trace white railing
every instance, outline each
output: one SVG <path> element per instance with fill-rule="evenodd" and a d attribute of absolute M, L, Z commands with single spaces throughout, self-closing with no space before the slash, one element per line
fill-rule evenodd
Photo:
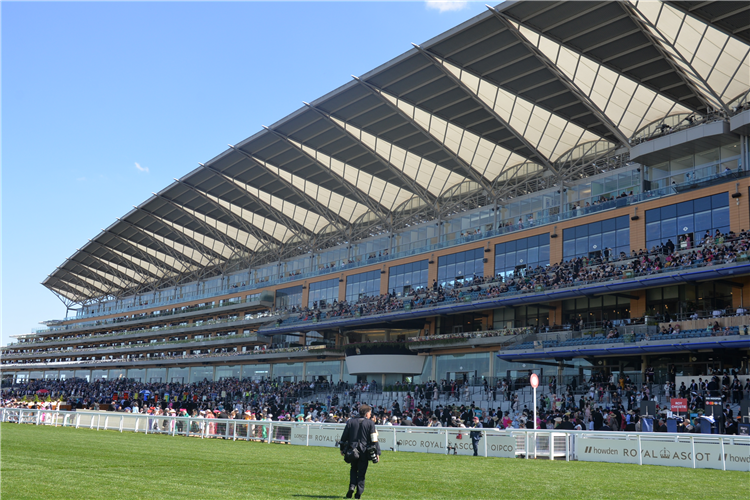
<path fill-rule="evenodd" d="M 534 458 L 657 465 L 744 471 L 750 472 L 750 437 L 702 434 L 603 432 L 554 430 L 498 429 L 476 429 L 482 435 L 477 444 L 477 454 L 486 457 L 517 458 Z M 345 424 L 197 418 L 109 412 L 83 412 L 10 408 L 0 408 L 0 422 L 8 422 L 137 433 L 252 441 L 310 446 L 336 447 Z M 469 455 L 474 453 L 471 435 L 473 429 L 445 427 L 378 426 L 380 449 L 398 452 L 414 452 Z"/>

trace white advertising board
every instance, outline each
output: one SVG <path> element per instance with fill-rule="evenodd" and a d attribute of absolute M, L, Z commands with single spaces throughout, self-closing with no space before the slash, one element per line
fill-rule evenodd
<path fill-rule="evenodd" d="M 604 439 L 591 438 L 579 436 L 577 446 L 577 455 L 579 461 L 589 461 L 639 464 L 638 440 Z M 657 465 L 686 467 L 693 468 L 693 445 L 689 442 L 648 441 L 644 439 L 641 443 L 641 454 L 644 465 Z M 695 463 L 697 468 L 722 469 L 721 445 L 717 443 L 707 443 L 695 442 Z M 744 445 L 733 445 L 724 443 L 724 453 L 727 470 L 750 471 L 750 446 Z"/>
<path fill-rule="evenodd" d="M 343 426 L 334 428 L 324 427 L 314 424 L 309 424 L 309 446 L 335 447 L 335 443 L 339 440 L 343 432 Z M 379 439 L 378 440 L 382 451 L 391 450 L 394 446 L 394 439 L 392 431 L 388 427 L 378 428 Z M 307 429 L 305 425 L 300 425 L 292 428 L 290 443 L 294 445 L 305 445 L 308 443 L 307 438 Z"/>

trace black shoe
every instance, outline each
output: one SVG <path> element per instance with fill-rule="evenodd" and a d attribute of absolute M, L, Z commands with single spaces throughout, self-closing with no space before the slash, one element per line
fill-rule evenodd
<path fill-rule="evenodd" d="M 353 495 L 357 487 L 353 488 L 350 487 L 350 488 L 347 492 L 345 496 L 345 498 L 352 498 Z"/>
<path fill-rule="evenodd" d="M 357 494 L 353 497 L 356 499 L 360 499 L 361 497 L 361 495 L 359 494 Z"/>

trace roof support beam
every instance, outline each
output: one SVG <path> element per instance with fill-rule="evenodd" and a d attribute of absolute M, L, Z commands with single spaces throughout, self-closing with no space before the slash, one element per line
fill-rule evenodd
<path fill-rule="evenodd" d="M 164 253 L 171 257 L 176 261 L 187 267 L 192 264 L 188 264 L 184 261 L 189 260 L 194 265 L 201 266 L 202 263 L 178 251 L 149 234 L 145 230 L 126 220 L 118 218 L 118 221 L 126 224 L 163 249 Z M 152 262 L 154 257 L 115 233 L 111 233 L 143 255 L 147 256 L 146 260 L 161 268 L 167 268 L 169 272 L 176 272 L 180 273 L 183 271 L 168 264 L 164 261 L 160 260 L 156 263 Z M 137 210 L 142 210 L 140 209 L 136 207 Z"/>
<path fill-rule="evenodd" d="M 61 279 L 56 277 L 54 285 L 47 286 L 50 290 L 57 291 L 56 295 L 65 297 L 71 301 L 71 304 L 75 303 L 79 303 L 84 304 L 94 299 L 90 297 L 86 297 L 79 291 L 74 288 L 69 284 Z M 76 299 L 72 299 L 61 292 L 66 291 Z"/>
<path fill-rule="evenodd" d="M 387 218 L 385 215 L 389 210 L 360 189 L 340 175 L 298 146 L 291 139 L 280 133 L 268 127 L 264 126 L 265 129 L 300 152 L 304 156 L 338 180 L 352 195 L 353 199 L 364 205 L 381 220 L 387 226 Z"/>
<path fill-rule="evenodd" d="M 128 265 L 121 266 L 129 269 L 141 277 L 142 282 L 147 282 L 150 280 L 159 280 L 160 278 L 141 266 L 131 261 L 127 260 Z M 108 268 L 113 270 L 113 274 L 119 277 L 125 281 L 133 281 L 133 278 L 127 275 L 123 275 L 121 271 L 115 267 L 112 266 L 109 261 L 83 249 L 79 249 L 78 251 L 87 255 L 88 255 Z M 105 245 L 98 241 L 92 242 L 100 246 L 114 255 L 116 255 Z M 118 258 L 123 259 L 118 254 Z M 136 285 L 140 285 L 137 282 Z"/>
<path fill-rule="evenodd" d="M 491 193 L 491 184 L 482 176 L 456 154 L 439 141 L 426 129 L 389 100 L 382 95 L 382 90 L 363 80 L 357 77 L 352 77 L 360 84 L 383 102 L 388 107 L 411 124 L 432 142 L 436 146 L 451 157 L 461 168 L 466 177 L 479 185 L 489 193 Z"/>
<path fill-rule="evenodd" d="M 203 256 L 209 259 L 209 262 L 207 267 L 213 265 L 219 266 L 219 262 L 223 261 L 224 257 L 216 251 L 204 244 L 192 238 L 173 227 L 162 221 L 162 218 L 155 214 L 141 207 L 134 207 L 134 208 L 143 212 L 157 221 L 166 229 L 178 237 L 177 243 L 181 239 L 185 239 L 195 243 L 197 247 L 201 247 L 207 251 L 199 251 Z M 162 243 L 162 247 L 168 247 L 168 245 Z M 152 240 L 159 241 L 155 238 L 151 237 Z M 172 249 L 172 252 L 177 252 L 176 250 Z M 188 245 L 182 245 L 188 247 Z"/>
<path fill-rule="evenodd" d="M 340 230 L 342 231 L 350 224 L 345 219 L 312 197 L 308 195 L 302 190 L 298 188 L 278 174 L 269 169 L 248 153 L 237 147 L 229 145 L 230 148 L 241 154 L 261 168 L 276 176 L 278 180 L 298 196 L 303 199 L 314 208 L 316 209 L 317 214 L 325 218 Z"/>
<path fill-rule="evenodd" d="M 559 81 L 579 99 L 586 108 L 590 110 L 621 143 L 625 147 L 630 147 L 628 139 L 625 135 L 587 95 L 541 51 L 517 29 L 515 25 L 502 15 L 494 8 L 488 5 L 488 8 L 492 13 L 527 49 L 531 51 L 542 64 L 551 72 L 558 77 Z"/>
<path fill-rule="evenodd" d="M 715 108 L 717 104 L 725 113 L 729 114 L 729 110 L 725 103 L 716 95 L 714 91 L 692 66 L 682 55 L 680 51 L 670 43 L 659 29 L 655 26 L 635 7 L 624 2 L 616 2 L 628 15 L 635 24 L 641 28 L 641 32 L 650 40 L 657 51 L 662 54 L 664 58 L 668 63 L 694 93 L 698 99 L 702 101 L 707 108 Z M 716 103 L 711 102 L 698 87 L 694 84 L 689 75 L 673 60 L 673 56 L 662 47 L 662 43 L 669 46 L 685 65 L 691 68 L 696 78 L 700 80 Z M 654 32 L 659 34 L 659 40 L 654 34 Z"/>
<path fill-rule="evenodd" d="M 76 274 L 72 272 L 68 271 L 64 277 L 58 277 L 59 280 L 84 288 L 92 293 L 92 297 L 103 295 L 109 295 L 111 291 L 100 287 L 86 281 L 82 279 Z"/>
<path fill-rule="evenodd" d="M 216 240 L 232 251 L 234 255 L 241 255 L 240 252 L 243 248 L 253 254 L 254 250 L 233 239 L 231 239 L 226 235 L 206 222 L 196 215 L 198 212 L 188 208 L 180 204 L 175 201 L 160 194 L 152 193 L 153 195 L 162 199 L 174 207 L 183 212 L 193 219 L 202 227 Z M 223 254 L 219 254 L 221 260 L 226 259 Z M 210 249 L 216 253 L 219 253 L 212 249 Z M 177 224 L 177 222 L 169 221 Z M 194 240 L 196 238 L 189 237 Z M 203 245 L 208 248 L 204 243 Z"/>
<path fill-rule="evenodd" d="M 272 235 L 268 234 L 246 222 L 231 211 L 215 201 L 202 191 L 178 179 L 173 179 L 177 182 L 181 184 L 206 200 L 236 222 L 241 227 L 237 228 L 245 231 L 253 236 L 270 252 L 275 252 L 275 250 L 270 247 L 267 239 L 272 239 L 275 244 L 280 246 L 284 243 L 278 240 Z M 255 254 L 256 250 L 253 250 L 253 254 Z"/>
<path fill-rule="evenodd" d="M 267 210 L 273 215 L 273 220 L 287 227 L 302 241 L 314 234 L 307 228 L 257 196 L 246 189 L 244 194 Z M 234 188 L 235 184 L 235 180 L 229 181 L 229 177 L 213 167 L 199 163 L 199 165 L 224 181 L 229 182 Z"/>
<path fill-rule="evenodd" d="M 101 290 L 107 294 L 113 294 L 115 290 L 119 291 L 122 287 L 103 276 L 101 276 L 93 272 L 84 265 L 75 261 L 71 261 L 76 264 L 76 272 L 68 271 L 74 274 L 78 274 L 80 272 L 82 276 L 86 276 L 90 279 L 98 282 L 106 288 Z"/>
<path fill-rule="evenodd" d="M 533 146 L 522 134 L 517 131 L 491 107 L 473 92 L 457 77 L 448 70 L 436 56 L 417 45 L 413 44 L 415 48 L 437 68 L 443 72 L 449 79 L 469 96 L 474 102 L 478 104 L 513 135 L 517 139 L 539 160 L 539 163 L 549 170 L 556 174 L 559 174 L 550 160 Z"/>
<path fill-rule="evenodd" d="M 399 177 L 402 181 L 408 185 L 411 191 L 429 205 L 434 208 L 437 198 L 411 178 L 384 158 L 376 151 L 363 142 L 358 140 L 358 144 L 368 150 L 378 159 L 379 163 Z M 305 105 L 327 121 L 335 128 L 348 136 L 353 135 L 324 112 L 316 107 L 308 103 L 303 101 Z"/>

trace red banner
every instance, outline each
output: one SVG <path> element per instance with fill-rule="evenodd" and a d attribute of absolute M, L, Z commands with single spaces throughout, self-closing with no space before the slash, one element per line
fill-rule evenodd
<path fill-rule="evenodd" d="M 683 398 L 671 398 L 671 412 L 687 412 L 688 410 L 687 403 L 687 399 Z"/>

